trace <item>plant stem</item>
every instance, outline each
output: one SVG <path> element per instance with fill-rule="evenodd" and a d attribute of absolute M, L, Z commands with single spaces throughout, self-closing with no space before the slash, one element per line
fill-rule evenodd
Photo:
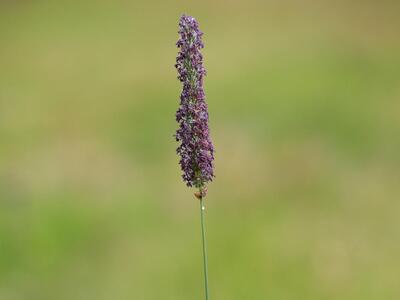
<path fill-rule="evenodd" d="M 203 257 L 204 276 L 205 292 L 205 300 L 209 300 L 208 281 L 208 271 L 207 254 L 207 250 L 206 237 L 204 219 L 204 213 L 205 209 L 203 197 L 200 197 L 200 204 L 201 224 L 202 237 Z"/>

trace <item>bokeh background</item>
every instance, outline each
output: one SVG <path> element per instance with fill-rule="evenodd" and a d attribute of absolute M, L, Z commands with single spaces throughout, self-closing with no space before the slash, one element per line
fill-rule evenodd
<path fill-rule="evenodd" d="M 207 202 L 207 222 L 211 295 L 214 300 L 312 299 L 341 300 L 400 299 L 400 2 L 387 0 L 256 1 L 46 1 L 0 1 L 0 300 L 92 299 L 179 300 L 203 299 L 203 285 L 198 202 L 181 180 L 173 135 L 177 126 L 174 117 L 181 88 L 174 69 L 178 18 L 184 11 L 197 17 L 205 34 L 206 93 L 209 105 L 211 133 L 216 147 L 216 179 L 209 187 Z"/>

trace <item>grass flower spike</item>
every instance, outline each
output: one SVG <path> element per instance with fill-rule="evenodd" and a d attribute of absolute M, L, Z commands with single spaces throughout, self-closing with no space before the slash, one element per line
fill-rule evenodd
<path fill-rule="evenodd" d="M 196 194 L 197 197 L 204 197 L 206 193 L 206 183 L 213 180 L 214 174 L 213 168 L 214 152 L 214 148 L 209 135 L 208 118 L 208 109 L 205 99 L 205 95 L 203 87 L 203 81 L 206 71 L 203 65 L 203 57 L 200 51 L 204 46 L 202 40 L 203 33 L 199 30 L 199 24 L 193 17 L 184 15 L 180 18 L 179 27 L 180 38 L 176 44 L 180 50 L 176 59 L 176 68 L 178 72 L 178 79 L 183 83 L 183 89 L 180 98 L 180 106 L 176 114 L 176 119 L 179 124 L 179 128 L 176 133 L 176 139 L 180 144 L 176 151 L 181 156 L 180 163 L 183 174 L 183 179 L 189 187 L 194 187 L 199 188 L 199 193 Z"/>

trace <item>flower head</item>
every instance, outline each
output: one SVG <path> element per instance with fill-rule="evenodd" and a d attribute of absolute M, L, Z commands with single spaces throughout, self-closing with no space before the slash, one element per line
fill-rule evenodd
<path fill-rule="evenodd" d="M 177 141 L 180 142 L 176 152 L 181 156 L 180 163 L 183 173 L 182 177 L 188 186 L 193 186 L 198 188 L 205 193 L 205 184 L 210 181 L 214 176 L 213 166 L 214 154 L 214 148 L 209 135 L 208 118 L 208 109 L 205 99 L 205 95 L 203 87 L 203 79 L 206 74 L 206 71 L 203 65 L 203 57 L 200 51 L 204 46 L 202 39 L 203 34 L 199 29 L 199 23 L 191 16 L 182 15 L 179 22 L 179 31 L 180 37 L 176 45 L 180 50 L 176 59 L 176 68 L 178 72 L 178 79 L 182 82 L 183 86 L 182 92 L 180 98 L 180 106 L 176 114 L 176 120 L 180 124 L 175 136 Z"/>

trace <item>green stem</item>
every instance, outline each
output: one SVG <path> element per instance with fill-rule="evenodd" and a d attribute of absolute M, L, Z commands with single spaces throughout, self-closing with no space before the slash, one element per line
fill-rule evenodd
<path fill-rule="evenodd" d="M 205 207 L 203 201 L 204 201 L 202 196 L 200 199 L 200 203 L 201 223 L 202 238 L 203 256 L 204 278 L 205 290 L 205 300 L 209 300 L 208 281 L 208 272 L 207 255 L 207 251 L 206 236 L 205 232 L 204 215 Z"/>

